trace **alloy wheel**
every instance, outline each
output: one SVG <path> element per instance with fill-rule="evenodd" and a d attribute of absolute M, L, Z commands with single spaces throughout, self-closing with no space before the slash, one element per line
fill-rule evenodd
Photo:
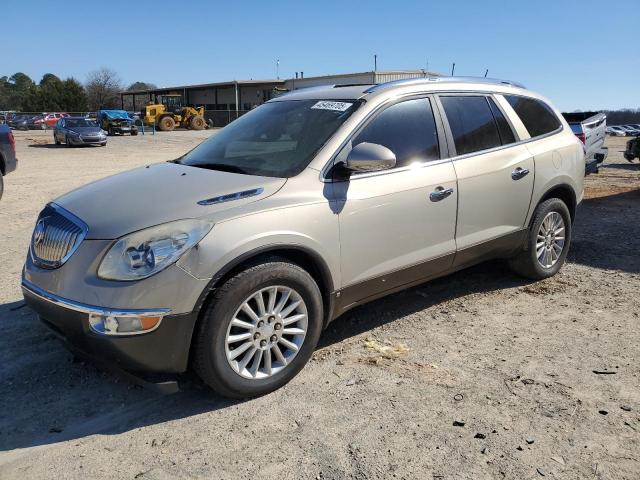
<path fill-rule="evenodd" d="M 273 376 L 287 367 L 298 353 L 304 341 L 308 326 L 308 314 L 306 305 L 300 294 L 290 287 L 282 286 L 271 286 L 256 291 L 244 300 L 236 311 L 228 326 L 225 338 L 225 352 L 228 363 L 237 374 L 247 379 L 263 379 Z"/>
<path fill-rule="evenodd" d="M 565 224 L 561 214 L 553 210 L 545 216 L 541 224 L 537 235 L 536 244 L 536 254 L 539 264 L 544 268 L 552 268 L 557 262 L 562 254 L 565 244 Z"/>

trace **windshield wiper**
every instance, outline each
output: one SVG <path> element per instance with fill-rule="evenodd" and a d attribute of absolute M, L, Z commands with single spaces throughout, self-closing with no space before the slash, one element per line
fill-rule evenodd
<path fill-rule="evenodd" d="M 246 170 L 238 166 L 221 163 L 205 163 L 203 164 L 192 164 L 188 166 L 190 166 L 212 170 L 216 170 L 221 171 L 233 173 L 245 174 L 249 173 Z"/>

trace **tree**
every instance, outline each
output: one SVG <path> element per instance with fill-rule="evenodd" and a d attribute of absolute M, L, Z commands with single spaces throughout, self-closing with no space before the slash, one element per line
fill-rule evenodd
<path fill-rule="evenodd" d="M 86 111 L 88 107 L 87 102 L 87 96 L 84 88 L 80 82 L 73 78 L 67 78 L 63 83 L 63 102 L 65 106 L 64 110 L 71 112 L 82 112 Z"/>
<path fill-rule="evenodd" d="M 128 86 L 127 90 L 145 90 L 156 89 L 157 87 L 156 85 L 152 83 L 144 82 L 137 81 Z"/>
<path fill-rule="evenodd" d="M 124 108 L 127 110 L 134 110 L 142 105 L 149 100 L 148 95 L 143 94 L 141 95 L 135 95 L 135 103 L 134 100 L 134 95 L 128 95 L 124 97 Z M 152 83 L 136 81 L 128 86 L 127 91 L 152 90 L 158 87 Z"/>
<path fill-rule="evenodd" d="M 120 103 L 120 93 L 122 90 L 122 83 L 116 72 L 107 68 L 102 68 L 92 72 L 88 76 L 85 86 L 89 107 L 92 109 L 109 108 L 118 107 Z"/>

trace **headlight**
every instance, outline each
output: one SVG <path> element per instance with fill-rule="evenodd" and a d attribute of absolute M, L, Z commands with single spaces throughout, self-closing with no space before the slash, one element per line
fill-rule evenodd
<path fill-rule="evenodd" d="M 161 271 L 177 261 L 184 253 L 194 246 L 211 230 L 213 223 L 195 219 L 188 219 L 171 222 L 142 230 L 123 237 L 114 244 L 103 259 L 98 269 L 98 276 L 103 279 L 128 281 L 144 279 Z"/>

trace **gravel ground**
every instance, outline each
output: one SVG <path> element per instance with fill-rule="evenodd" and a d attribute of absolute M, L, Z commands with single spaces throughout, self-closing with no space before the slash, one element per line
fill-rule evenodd
<path fill-rule="evenodd" d="M 212 133 L 204 131 L 112 138 L 107 148 L 68 149 L 50 145 L 50 132 L 18 132 L 19 170 L 8 176 L 0 211 L 0 361 L 0 478 L 31 478 L 277 478 L 282 479 L 483 478 L 640 479 L 640 300 L 640 164 L 631 165 L 620 155 L 625 139 L 609 138 L 610 156 L 600 173 L 587 178 L 586 199 L 579 210 L 569 262 L 556 277 L 532 284 L 511 274 L 501 261 L 488 263 L 354 309 L 328 328 L 311 363 L 287 387 L 261 398 L 240 402 L 220 399 L 193 380 L 183 392 L 163 397 L 73 359 L 22 303 L 19 287 L 20 271 L 34 221 L 43 204 L 60 194 L 97 178 L 147 163 L 175 158 Z"/>

